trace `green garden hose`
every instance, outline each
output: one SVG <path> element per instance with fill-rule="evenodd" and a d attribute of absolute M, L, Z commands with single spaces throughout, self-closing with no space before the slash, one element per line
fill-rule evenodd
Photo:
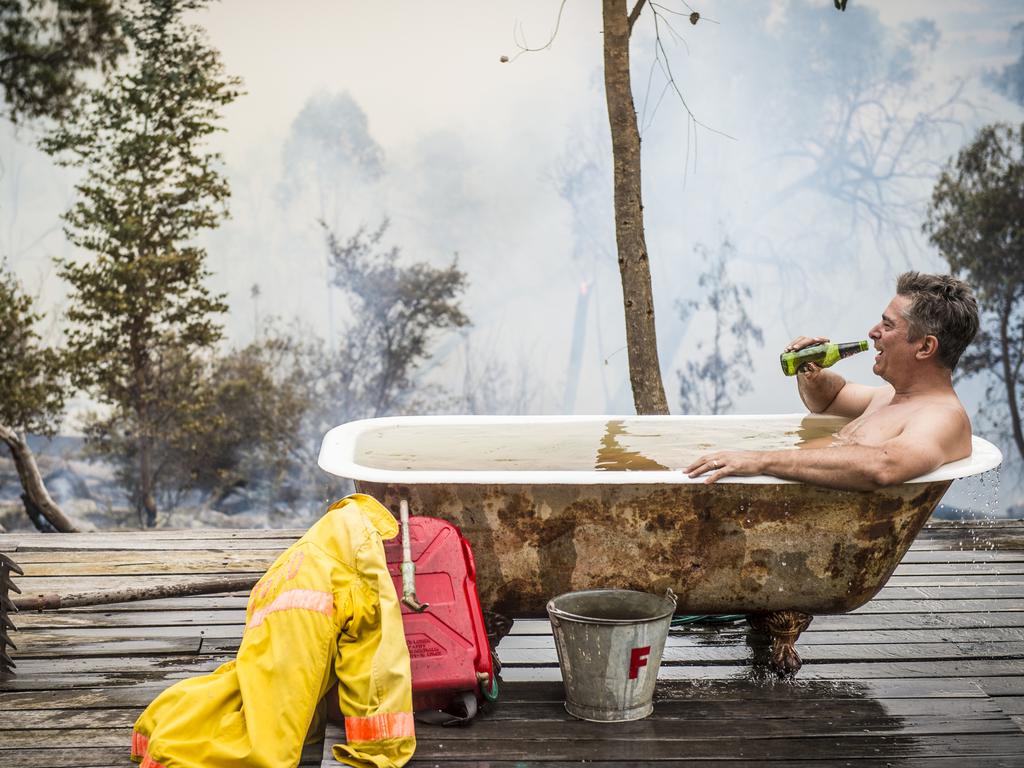
<path fill-rule="evenodd" d="M 670 626 L 675 627 L 701 623 L 733 623 L 747 619 L 746 615 L 734 614 L 726 615 L 677 615 L 673 616 Z"/>
<path fill-rule="evenodd" d="M 490 675 L 491 681 L 491 686 L 489 691 L 481 684 L 481 693 L 486 700 L 490 702 L 496 702 L 499 696 L 499 686 L 497 676 L 494 672 Z"/>

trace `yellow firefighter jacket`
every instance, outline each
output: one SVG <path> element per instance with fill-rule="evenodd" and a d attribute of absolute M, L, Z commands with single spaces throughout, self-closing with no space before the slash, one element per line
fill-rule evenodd
<path fill-rule="evenodd" d="M 296 766 L 320 700 L 337 680 L 338 704 L 345 719 L 347 743 L 332 746 L 335 759 L 358 768 L 403 766 L 415 752 L 410 665 L 398 600 L 387 568 L 382 540 L 395 537 L 399 527 L 389 511 L 368 495 L 354 494 L 334 504 L 304 536 L 280 556 L 252 590 L 247 604 L 245 632 L 236 658 L 208 675 L 181 681 L 161 693 L 135 722 L 131 757 L 145 768 L 292 768 Z"/>

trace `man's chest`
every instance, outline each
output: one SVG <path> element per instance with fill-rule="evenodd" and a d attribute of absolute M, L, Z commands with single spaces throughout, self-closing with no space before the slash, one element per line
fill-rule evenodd
<path fill-rule="evenodd" d="M 836 436 L 841 442 L 850 442 L 867 445 L 876 445 L 899 435 L 913 416 L 919 410 L 919 406 L 912 404 L 889 404 L 864 414 L 848 423 Z"/>

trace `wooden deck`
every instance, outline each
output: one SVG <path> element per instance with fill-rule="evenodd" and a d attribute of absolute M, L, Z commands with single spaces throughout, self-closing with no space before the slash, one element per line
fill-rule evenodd
<path fill-rule="evenodd" d="M 805 665 L 795 681 L 779 681 L 759 665 L 764 650 L 751 642 L 746 623 L 671 632 L 651 718 L 631 723 L 600 725 L 573 720 L 562 709 L 562 688 L 548 622 L 521 620 L 499 646 L 504 681 L 499 705 L 467 728 L 418 727 L 417 768 L 556 768 L 583 763 L 600 768 L 678 763 L 743 768 L 768 765 L 948 768 L 1024 766 L 1024 521 L 987 524 L 937 523 L 926 528 L 877 599 L 849 615 L 817 617 L 797 644 Z M 0 682 L 0 766 L 6 768 L 127 766 L 130 726 L 149 700 L 174 680 L 207 672 L 234 655 L 241 635 L 245 596 L 233 595 L 174 599 L 15 615 L 16 676 Z M 15 579 L 24 594 L 79 591 L 223 574 L 259 574 L 300 532 L 227 530 L 56 535 L 0 535 L 0 547 L 24 568 L 26 576 Z M 308 749 L 302 766 L 334 765 L 328 745 L 340 735 L 329 731 L 325 749 Z"/>

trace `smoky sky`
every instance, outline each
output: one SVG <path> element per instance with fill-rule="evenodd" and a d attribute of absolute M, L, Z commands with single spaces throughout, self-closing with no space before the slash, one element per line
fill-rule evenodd
<path fill-rule="evenodd" d="M 354 4 L 323 1 L 299 4 L 225 0 L 194 16 L 247 93 L 224 112 L 224 132 L 215 139 L 232 186 L 231 219 L 203 237 L 215 290 L 226 292 L 231 309 L 225 321 L 229 342 L 244 343 L 256 336 L 256 323 L 274 315 L 328 338 L 343 331 L 348 308 L 342 291 L 330 288 L 321 220 L 341 237 L 389 219 L 388 241 L 408 260 L 445 264 L 456 258 L 470 279 L 463 306 L 473 326 L 436 343 L 440 354 L 427 377 L 456 391 L 466 382 L 466 361 L 505 380 L 492 383 L 489 408 L 535 412 L 620 413 L 632 410 L 612 219 L 611 157 L 603 90 L 599 4 L 567 2 L 551 45 L 558 3 L 538 2 Z M 679 303 L 701 299 L 698 277 L 706 267 L 698 253 L 732 243 L 729 276 L 752 291 L 747 312 L 763 330 L 765 342 L 734 363 L 748 371 L 755 386 L 736 401 L 736 412 L 773 413 L 803 411 L 791 382 L 778 374 L 777 352 L 793 336 L 810 332 L 845 341 L 864 338 L 892 294 L 896 274 L 908 268 L 941 272 L 944 262 L 920 233 L 930 189 L 942 165 L 986 122 L 1021 120 L 1022 7 L 1015 2 L 850 2 L 844 14 L 822 0 L 708 2 L 694 26 L 684 6 L 668 3 L 656 23 L 649 7 L 634 29 L 631 49 L 635 99 L 642 132 L 644 203 L 663 373 L 672 409 L 680 407 L 678 370 L 695 355 L 710 323 L 706 314 L 681 312 Z M 51 259 L 71 254 L 58 217 L 74 200 L 74 176 L 34 149 L 38 127 L 15 134 L 3 128 L 0 251 L 54 319 L 68 301 Z M 871 383 L 870 361 L 854 358 L 842 364 L 849 378 Z M 969 384 L 962 389 L 970 409 L 982 398 L 983 386 Z M 516 41 L 541 50 L 520 53 Z"/>

